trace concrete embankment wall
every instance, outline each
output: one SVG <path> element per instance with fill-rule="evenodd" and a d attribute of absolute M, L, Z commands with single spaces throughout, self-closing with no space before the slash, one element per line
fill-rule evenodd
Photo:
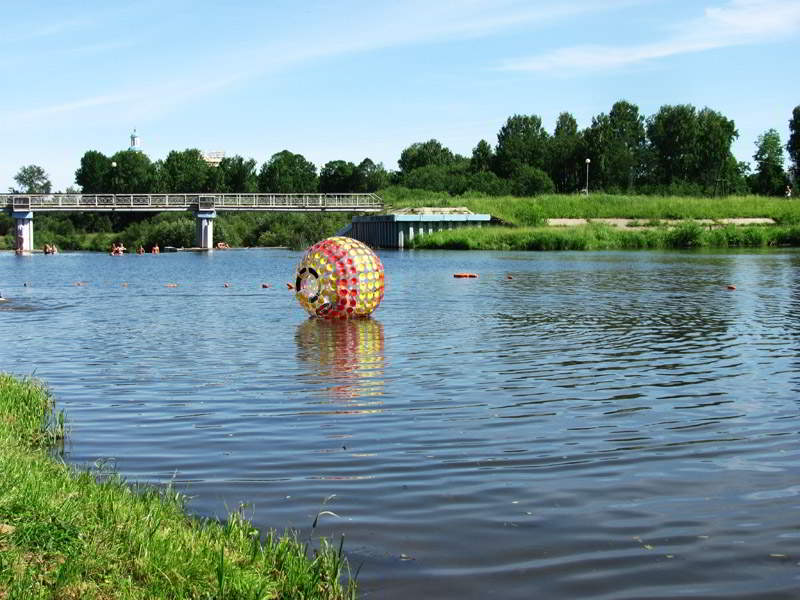
<path fill-rule="evenodd" d="M 340 233 L 365 243 L 370 246 L 384 248 L 402 248 L 417 236 L 427 235 L 441 230 L 467 226 L 474 227 L 479 227 L 489 222 L 491 218 L 489 214 L 423 214 L 415 215 L 388 214 L 384 215 L 376 215 L 356 216 L 347 230 Z"/>

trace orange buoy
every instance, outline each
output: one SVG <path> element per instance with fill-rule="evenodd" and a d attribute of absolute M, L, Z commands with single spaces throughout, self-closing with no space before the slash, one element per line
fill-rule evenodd
<path fill-rule="evenodd" d="M 265 283 L 262 283 L 261 286 L 263 288 L 268 288 L 270 287 L 269 284 Z"/>
<path fill-rule="evenodd" d="M 224 287 L 228 288 L 229 287 L 232 285 L 228 282 L 225 282 L 224 285 Z"/>
<path fill-rule="evenodd" d="M 174 288 L 178 287 L 178 284 L 174 283 L 169 283 L 165 284 L 165 287 L 172 288 Z"/>
<path fill-rule="evenodd" d="M 507 279 L 510 280 L 514 279 L 513 278 L 511 275 L 507 275 Z"/>
<path fill-rule="evenodd" d="M 473 273 L 457 273 L 453 274 L 454 279 L 455 278 L 477 278 L 478 276 L 477 274 Z"/>
<path fill-rule="evenodd" d="M 736 286 L 731 284 L 729 284 L 728 286 L 727 284 L 727 289 L 730 290 L 736 290 Z"/>

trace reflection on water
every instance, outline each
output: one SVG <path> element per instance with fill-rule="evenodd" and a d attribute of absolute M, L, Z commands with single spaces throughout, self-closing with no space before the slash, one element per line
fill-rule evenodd
<path fill-rule="evenodd" d="M 381 323 L 371 318 L 344 320 L 325 320 L 311 318 L 297 326 L 295 336 L 298 360 L 308 368 L 300 377 L 322 383 L 322 389 L 335 399 L 349 399 L 380 396 L 383 392 L 384 382 L 384 335 Z M 353 406 L 367 406 L 360 403 Z M 373 407 L 378 403 L 372 402 Z"/>

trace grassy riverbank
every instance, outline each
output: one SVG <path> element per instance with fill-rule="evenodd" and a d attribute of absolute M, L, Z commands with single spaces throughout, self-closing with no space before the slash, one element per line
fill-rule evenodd
<path fill-rule="evenodd" d="M 271 598 L 333 599 L 355 598 L 355 583 L 341 583 L 341 576 L 349 570 L 340 550 L 323 542 L 311 559 L 306 546 L 291 535 L 270 534 L 264 539 L 240 513 L 224 522 L 187 517 L 183 496 L 171 489 L 132 487 L 113 475 L 99 479 L 87 471 L 76 472 L 51 456 L 47 449 L 64 437 L 63 418 L 53 414 L 52 396 L 39 382 L 0 375 L 0 584 L 0 599 L 25 598 L 83 599 L 186 598 L 252 599 Z"/>
<path fill-rule="evenodd" d="M 752 229 L 721 234 L 693 236 L 692 245 L 728 247 L 796 243 L 789 228 L 800 224 L 800 200 L 758 196 L 730 196 L 721 198 L 645 196 L 594 194 L 588 196 L 551 194 L 525 198 L 513 197 L 492 197 L 474 193 L 454 197 L 446 193 L 394 187 L 380 191 L 388 211 L 420 207 L 445 207 L 464 206 L 476 213 L 488 213 L 501 222 L 516 228 L 541 228 L 552 218 L 619 218 L 636 219 L 646 224 L 666 220 L 719 219 L 757 217 L 772 218 L 778 225 L 778 229 L 768 232 Z M 63 250 L 107 251 L 113 241 L 121 241 L 132 253 L 140 244 L 149 250 L 155 244 L 161 246 L 190 247 L 194 244 L 195 220 L 190 213 L 164 213 L 156 216 L 116 215 L 114 223 L 108 216 L 74 218 L 63 215 L 37 214 L 34 239 L 38 249 L 45 243 L 54 244 Z M 214 240 L 227 242 L 232 247 L 286 246 L 301 249 L 338 231 L 351 220 L 352 215 L 343 213 L 232 213 L 220 212 L 214 226 Z M 473 233 L 468 244 L 460 233 L 458 243 L 446 238 L 451 245 L 502 249 L 489 243 L 491 238 L 502 238 L 506 244 L 531 248 L 557 246 L 594 248 L 598 242 L 590 240 L 599 237 L 608 245 L 614 237 L 614 247 L 675 247 L 675 235 L 654 228 L 648 233 L 620 232 L 616 235 L 599 234 L 595 229 L 567 232 L 532 232 L 528 229 L 511 233 L 503 231 Z M 0 215 L 0 248 L 9 250 L 13 248 L 11 217 Z M 441 238 L 434 236 L 416 247 L 429 247 Z M 532 235 L 539 241 L 547 237 L 548 242 L 530 241 Z"/>
<path fill-rule="evenodd" d="M 514 226 L 527 227 L 543 226 L 549 218 L 623 218 L 645 220 L 677 219 L 682 220 L 757 217 L 770 217 L 783 226 L 800 224 L 800 200 L 759 196 L 734 196 L 713 198 L 701 197 L 675 197 L 593 194 L 588 196 L 555 194 L 524 198 L 512 197 L 494 197 L 472 194 L 454 197 L 444 193 L 428 192 L 395 187 L 384 190 L 382 196 L 387 207 L 396 208 L 464 206 L 476 213 L 488 213 Z"/>
<path fill-rule="evenodd" d="M 800 246 L 800 226 L 739 226 L 731 225 L 715 228 L 688 221 L 673 227 L 658 227 L 628 230 L 601 224 L 591 224 L 583 226 L 566 228 L 544 227 L 532 228 L 490 227 L 447 230 L 415 238 L 408 247 L 420 249 L 500 250 L 582 250 L 715 248 Z"/>

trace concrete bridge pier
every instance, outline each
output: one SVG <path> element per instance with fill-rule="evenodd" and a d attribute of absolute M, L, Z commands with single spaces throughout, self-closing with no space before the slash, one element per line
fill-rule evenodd
<path fill-rule="evenodd" d="M 431 214 L 388 214 L 368 216 L 355 216 L 346 235 L 375 247 L 402 249 L 416 238 L 426 236 L 438 231 L 466 226 L 480 227 L 483 223 L 489 223 L 492 217 L 487 214 L 443 214 L 433 213 Z"/>
<path fill-rule="evenodd" d="M 23 253 L 28 254 L 33 251 L 33 211 L 13 211 L 12 214 L 15 224 L 15 249 L 17 253 Z"/>
<path fill-rule="evenodd" d="M 211 250 L 213 247 L 213 219 L 217 216 L 214 210 L 209 211 L 200 211 L 196 212 L 196 246 L 202 248 Z"/>

